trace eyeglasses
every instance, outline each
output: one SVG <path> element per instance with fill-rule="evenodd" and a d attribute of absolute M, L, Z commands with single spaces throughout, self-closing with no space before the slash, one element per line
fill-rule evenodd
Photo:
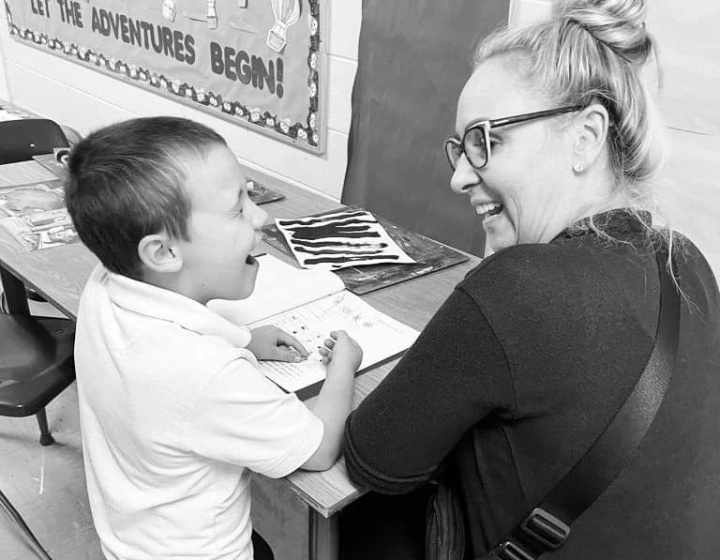
<path fill-rule="evenodd" d="M 455 170 L 460 157 L 465 154 L 470 164 L 476 169 L 480 169 L 486 166 L 490 158 L 490 131 L 499 127 L 581 110 L 583 106 L 576 105 L 566 107 L 513 116 L 492 120 L 484 120 L 471 122 L 465 129 L 462 140 L 452 137 L 447 139 L 444 144 L 447 157 L 453 170 Z"/>

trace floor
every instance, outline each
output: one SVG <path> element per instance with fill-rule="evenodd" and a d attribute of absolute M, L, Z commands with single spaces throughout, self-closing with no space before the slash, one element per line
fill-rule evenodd
<path fill-rule="evenodd" d="M 46 448 L 39 444 L 39 429 L 35 417 L 19 418 L 0 417 L 0 489 L 15 507 L 53 560 L 104 560 L 93 524 L 86 492 L 79 425 L 76 384 L 72 384 L 46 408 L 50 429 L 57 443 Z M 253 523 L 273 547 L 276 560 L 307 560 L 307 527 L 305 519 L 307 508 L 283 485 L 267 487 L 267 482 L 254 487 L 253 494 L 261 497 L 261 503 L 253 506 Z M 1 507 L 0 509 L 0 560 L 34 560 L 38 558 Z M 51 316 L 60 315 L 49 304 L 30 301 L 31 314 Z M 264 504 L 270 504 L 269 508 L 263 509 Z"/>
<path fill-rule="evenodd" d="M 48 421 L 56 443 L 47 447 L 41 446 L 38 441 L 39 431 L 35 417 L 15 418 L 0 417 L 0 488 L 17 509 L 53 560 L 103 560 L 98 539 L 94 530 L 85 488 L 77 408 L 77 393 L 74 384 L 47 407 Z M 23 560 L 36 558 L 8 518 L 4 517 L 0 522 L 0 548 L 2 560 Z"/>

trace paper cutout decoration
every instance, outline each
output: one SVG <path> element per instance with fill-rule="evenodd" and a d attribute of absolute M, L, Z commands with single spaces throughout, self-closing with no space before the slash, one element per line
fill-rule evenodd
<path fill-rule="evenodd" d="M 403 263 L 412 264 L 416 262 L 401 249 L 372 214 L 366 210 L 345 209 L 321 216 L 296 219 L 276 219 L 275 223 L 285 238 L 294 256 L 303 268 L 314 268 L 334 270 L 350 267 L 388 263 Z"/>
<path fill-rule="evenodd" d="M 162 5 L 161 12 L 164 18 L 170 22 L 174 22 L 177 14 L 177 3 L 181 0 L 163 0 Z M 216 9 L 216 0 L 206 0 L 207 7 L 205 20 L 206 18 L 209 29 L 217 29 L 218 25 L 218 21 Z"/>
<path fill-rule="evenodd" d="M 285 46 L 287 41 L 287 29 L 298 22 L 300 14 L 300 0 L 271 0 L 272 8 L 275 18 L 275 23 L 268 33 L 266 42 L 269 47 L 277 52 L 281 52 Z"/>
<path fill-rule="evenodd" d="M 170 22 L 174 22 L 177 13 L 177 9 L 175 0 L 163 0 L 161 12 L 164 18 Z"/>
<path fill-rule="evenodd" d="M 218 25 L 218 21 L 217 14 L 215 7 L 215 0 L 207 0 L 207 16 L 208 25 L 210 29 L 217 29 Z"/>

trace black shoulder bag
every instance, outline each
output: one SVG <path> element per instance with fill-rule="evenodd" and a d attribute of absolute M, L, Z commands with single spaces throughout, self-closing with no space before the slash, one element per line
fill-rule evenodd
<path fill-rule="evenodd" d="M 669 253 L 662 247 L 656 253 L 661 285 L 660 311 L 655 341 L 649 360 L 630 395 L 606 428 L 571 471 L 546 495 L 539 505 L 492 550 L 479 560 L 536 560 L 541 556 L 563 546 L 570 534 L 570 526 L 610 485 L 622 470 L 650 427 L 663 400 L 669 384 L 677 353 L 680 317 L 680 299 L 672 278 L 666 269 Z M 447 519 L 452 518 L 457 522 L 460 507 L 456 500 L 449 501 L 446 489 L 431 500 L 428 509 L 428 522 L 426 544 L 426 556 L 428 560 L 460 560 L 463 556 L 464 550 L 463 533 L 455 527 L 448 526 Z M 437 515 L 439 509 L 451 510 L 449 516 Z M 437 501 L 444 496 L 444 502 Z"/>

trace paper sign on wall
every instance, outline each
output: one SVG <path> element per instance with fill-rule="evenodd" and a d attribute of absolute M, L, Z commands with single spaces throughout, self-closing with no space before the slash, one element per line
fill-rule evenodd
<path fill-rule="evenodd" d="M 321 25 L 326 22 L 318 0 L 4 0 L 11 34 L 17 40 L 214 114 L 311 151 L 323 152 L 325 143 L 324 116 L 324 52 L 321 39 Z"/>

